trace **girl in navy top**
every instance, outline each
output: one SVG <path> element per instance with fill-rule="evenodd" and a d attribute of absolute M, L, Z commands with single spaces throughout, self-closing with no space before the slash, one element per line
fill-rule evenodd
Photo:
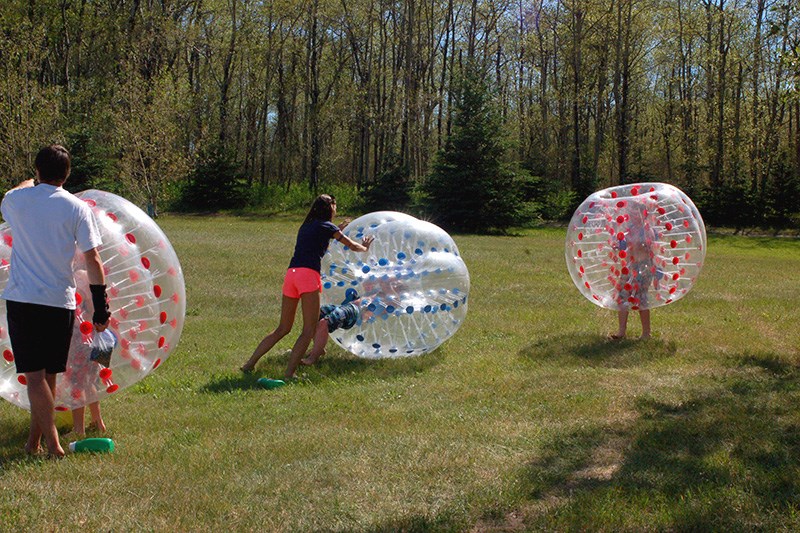
<path fill-rule="evenodd" d="M 262 340 L 246 363 L 240 369 L 245 372 L 251 372 L 260 358 L 291 331 L 298 303 L 301 303 L 303 319 L 303 331 L 294 344 L 285 374 L 286 379 L 294 379 L 296 368 L 314 336 L 320 313 L 321 273 L 321 259 L 327 250 L 330 239 L 335 238 L 353 251 L 366 252 L 375 237 L 369 236 L 364 238 L 360 244 L 351 240 L 340 232 L 347 223 L 337 226 L 331 222 L 336 213 L 336 205 L 334 196 L 323 194 L 315 199 L 305 220 L 298 232 L 294 254 L 290 262 L 284 281 L 280 323 L 276 329 Z"/>

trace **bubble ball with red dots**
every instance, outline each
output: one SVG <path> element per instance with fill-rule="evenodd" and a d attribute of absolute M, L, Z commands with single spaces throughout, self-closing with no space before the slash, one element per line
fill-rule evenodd
<path fill-rule="evenodd" d="M 185 316 L 185 288 L 182 270 L 175 252 L 167 238 L 155 222 L 131 202 L 108 192 L 89 190 L 75 195 L 90 206 L 98 223 L 103 244 L 98 248 L 105 274 L 111 316 L 108 329 L 118 338 L 107 367 L 90 359 L 92 341 L 96 333 L 92 324 L 93 307 L 83 254 L 77 251 L 73 263 L 76 291 L 75 323 L 66 371 L 57 376 L 55 407 L 57 411 L 71 410 L 108 397 L 146 377 L 163 363 L 174 350 L 180 338 Z M 8 334 L 6 310 L 3 304 L 0 312 L 0 396 L 21 408 L 30 409 L 24 374 L 16 374 L 13 351 Z M 8 281 L 13 238 L 9 225 L 3 224 L 0 228 L 0 291 Z"/>
<path fill-rule="evenodd" d="M 614 310 L 645 310 L 669 304 L 685 296 L 694 284 L 703 266 L 706 248 L 706 234 L 702 217 L 689 197 L 676 187 L 661 183 L 641 183 L 614 187 L 595 192 L 582 202 L 571 219 L 567 233 L 565 254 L 568 268 L 573 281 L 583 295 L 598 306 Z"/>
<path fill-rule="evenodd" d="M 408 357 L 427 353 L 435 349 L 455 333 L 466 318 L 470 285 L 469 273 L 456 244 L 448 233 L 436 225 L 399 212 L 381 211 L 367 214 L 354 220 L 344 228 L 343 233 L 357 243 L 367 236 L 373 236 L 374 240 L 366 253 L 353 252 L 337 241 L 332 242 L 322 261 L 323 304 L 339 304 L 357 295 L 360 313 L 355 326 L 349 329 L 336 329 L 330 336 L 341 347 L 357 356 L 370 359 Z"/>

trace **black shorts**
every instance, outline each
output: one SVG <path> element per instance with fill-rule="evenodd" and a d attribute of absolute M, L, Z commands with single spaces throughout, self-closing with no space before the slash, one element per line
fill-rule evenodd
<path fill-rule="evenodd" d="M 65 372 L 75 318 L 74 310 L 36 304 L 7 301 L 6 304 L 9 335 L 16 365 L 17 373 L 34 372 L 44 369 L 49 375 Z"/>

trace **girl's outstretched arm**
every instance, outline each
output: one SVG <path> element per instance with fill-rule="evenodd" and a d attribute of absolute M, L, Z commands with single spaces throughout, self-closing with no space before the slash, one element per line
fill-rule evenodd
<path fill-rule="evenodd" d="M 340 242 L 354 251 L 359 252 L 367 252 L 371 244 L 374 240 L 374 236 L 365 236 L 360 244 L 354 241 L 348 237 L 343 234 L 339 231 L 334 234 L 333 237 Z"/>

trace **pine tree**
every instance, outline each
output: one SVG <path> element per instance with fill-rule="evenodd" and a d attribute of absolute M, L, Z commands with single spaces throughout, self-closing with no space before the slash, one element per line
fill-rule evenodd
<path fill-rule="evenodd" d="M 489 91 L 478 68 L 469 63 L 458 84 L 452 133 L 437 156 L 432 172 L 421 186 L 421 203 L 433 221 L 448 230 L 482 232 L 492 229 L 505 229 L 517 222 L 520 205 L 519 190 L 514 169 L 502 161 L 506 150 L 499 116 L 492 103 Z"/>

